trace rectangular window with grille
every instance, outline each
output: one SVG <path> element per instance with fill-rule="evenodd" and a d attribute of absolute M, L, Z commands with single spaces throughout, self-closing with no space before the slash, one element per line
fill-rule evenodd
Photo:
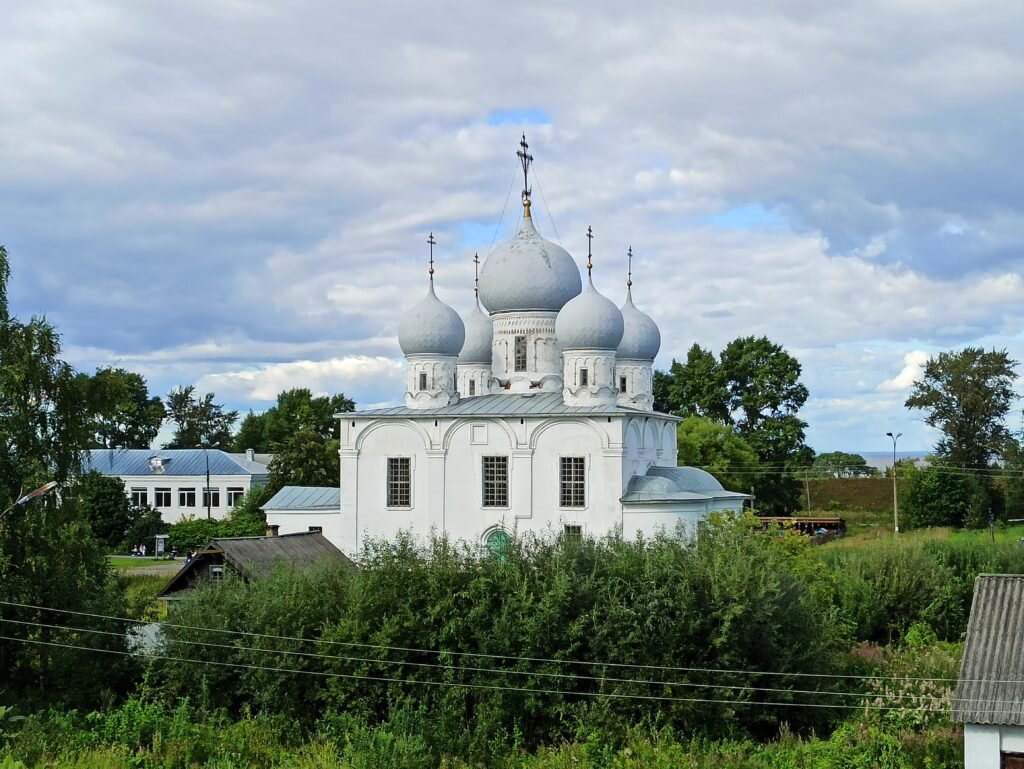
<path fill-rule="evenodd" d="M 576 524 L 564 524 L 564 535 L 567 540 L 574 540 L 578 541 L 582 538 L 583 530 L 582 525 Z"/>
<path fill-rule="evenodd" d="M 482 460 L 482 506 L 487 507 L 508 507 L 508 457 L 502 456 L 484 456 Z"/>
<path fill-rule="evenodd" d="M 568 508 L 584 508 L 586 503 L 585 484 L 585 457 L 561 457 L 560 462 L 560 506 Z"/>
<path fill-rule="evenodd" d="M 388 457 L 387 462 L 387 507 L 411 507 L 411 457 Z"/>
<path fill-rule="evenodd" d="M 423 391 L 427 389 L 427 374 L 424 372 L 419 372 L 419 390 Z"/>
<path fill-rule="evenodd" d="M 154 489 L 154 505 L 158 508 L 166 508 L 172 506 L 172 493 L 170 488 L 161 488 L 159 487 Z"/>
<path fill-rule="evenodd" d="M 527 370 L 527 340 L 526 336 L 516 336 L 514 340 L 514 371 L 521 372 Z"/>
<path fill-rule="evenodd" d="M 588 369 L 582 367 L 579 371 L 579 384 L 584 387 L 589 386 L 589 374 Z"/>
<path fill-rule="evenodd" d="M 148 503 L 148 492 L 146 488 L 140 487 L 131 487 L 131 500 L 132 506 L 140 508 L 145 507 Z"/>

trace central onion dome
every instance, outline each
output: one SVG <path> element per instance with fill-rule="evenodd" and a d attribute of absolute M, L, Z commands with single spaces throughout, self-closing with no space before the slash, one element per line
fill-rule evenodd
<path fill-rule="evenodd" d="M 490 313 L 521 311 L 541 311 L 558 312 L 571 299 L 579 295 L 582 287 L 580 273 L 573 259 L 565 249 L 541 237 L 535 228 L 528 207 L 515 238 L 496 247 L 484 263 L 480 277 L 480 299 Z"/>
<path fill-rule="evenodd" d="M 624 327 L 623 314 L 615 304 L 597 291 L 589 277 L 584 291 L 564 305 L 556 318 L 555 331 L 562 350 L 615 350 L 623 339 Z"/>
<path fill-rule="evenodd" d="M 621 360 L 654 360 L 660 350 L 661 338 L 659 329 L 653 320 L 634 305 L 631 294 L 631 289 L 627 289 L 627 300 L 621 308 L 624 325 L 624 332 L 617 350 L 617 358 Z"/>
<path fill-rule="evenodd" d="M 490 365 L 492 361 L 493 323 L 489 317 L 483 313 L 477 301 L 465 319 L 465 341 L 458 359 L 458 363 L 483 363 Z"/>
<path fill-rule="evenodd" d="M 399 323 L 398 336 L 400 346 L 406 356 L 422 355 L 458 356 L 463 347 L 466 335 L 465 326 L 457 312 L 436 297 L 431 279 L 426 297 L 407 311 Z"/>

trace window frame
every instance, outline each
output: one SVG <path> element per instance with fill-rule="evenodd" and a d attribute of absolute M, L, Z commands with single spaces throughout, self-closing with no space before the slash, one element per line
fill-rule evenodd
<path fill-rule="evenodd" d="M 561 455 L 559 459 L 558 508 L 563 509 L 586 509 L 588 501 L 588 464 L 586 456 L 571 455 Z M 572 463 L 570 469 L 574 477 L 567 477 L 567 463 Z M 574 504 L 579 500 L 581 504 Z"/>
<path fill-rule="evenodd" d="M 584 528 L 582 523 L 563 523 L 563 537 L 568 540 L 573 541 L 578 541 L 582 540 L 584 533 Z"/>
<path fill-rule="evenodd" d="M 589 387 L 589 367 L 581 367 L 578 372 L 579 386 L 584 387 Z"/>
<path fill-rule="evenodd" d="M 627 377 L 624 375 L 620 375 L 619 380 L 619 391 L 623 393 L 627 391 Z"/>
<path fill-rule="evenodd" d="M 476 382 L 474 379 L 470 379 L 468 383 L 468 396 L 476 396 Z"/>
<path fill-rule="evenodd" d="M 480 478 L 481 500 L 481 507 L 488 509 L 509 509 L 510 484 L 509 479 L 510 464 L 508 455 L 483 455 L 481 459 L 481 474 Z M 499 473 L 496 477 L 489 478 L 489 463 L 492 467 L 490 469 Z"/>
<path fill-rule="evenodd" d="M 418 375 L 418 383 L 420 392 L 428 390 L 427 373 L 424 371 L 420 371 Z"/>
<path fill-rule="evenodd" d="M 528 369 L 528 339 L 526 335 L 515 335 L 513 342 L 513 372 L 526 372 Z"/>
<path fill-rule="evenodd" d="M 232 509 L 239 504 L 244 497 L 246 492 L 244 487 L 226 487 L 226 503 L 228 508 Z"/>
<path fill-rule="evenodd" d="M 178 507 L 187 508 L 195 508 L 197 499 L 196 492 L 196 487 L 180 487 L 177 489 L 178 493 Z"/>
<path fill-rule="evenodd" d="M 409 456 L 386 456 L 385 461 L 385 508 L 390 509 L 411 509 L 413 505 L 413 458 Z M 392 474 L 393 468 L 405 462 L 405 478 L 397 478 L 393 479 Z M 401 484 L 405 484 L 404 503 Z M 393 466 L 393 462 L 397 464 Z"/>
<path fill-rule="evenodd" d="M 144 507 L 148 506 L 148 487 L 130 487 L 130 497 L 132 506 L 138 508 Z"/>
<path fill-rule="evenodd" d="M 203 487 L 202 494 L 202 508 L 220 508 L 221 491 L 220 487 Z M 208 496 L 209 498 L 209 505 L 208 502 Z"/>
<path fill-rule="evenodd" d="M 171 487 L 156 487 L 154 490 L 154 507 L 158 509 L 173 507 L 173 492 Z M 166 503 L 161 503 L 161 497 L 166 494 Z"/>

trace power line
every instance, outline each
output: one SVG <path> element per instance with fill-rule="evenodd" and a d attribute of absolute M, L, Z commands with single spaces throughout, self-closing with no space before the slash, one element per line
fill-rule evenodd
<path fill-rule="evenodd" d="M 949 708 L 938 708 L 891 706 L 864 704 L 837 704 L 769 701 L 746 701 L 731 699 L 703 698 L 656 695 L 629 694 L 614 692 L 593 692 L 483 684 L 402 678 L 299 669 L 212 660 L 201 660 L 196 658 L 144 653 L 140 656 L 150 659 L 201 664 L 230 668 L 257 670 L 331 678 L 469 689 L 517 692 L 531 694 L 546 694 L 609 699 L 720 704 L 736 706 L 795 707 L 821 709 L 867 710 L 913 712 L 945 712 Z M 134 652 L 76 645 L 36 639 L 26 639 L 0 635 L 0 640 L 124 656 L 137 656 Z M 991 710 L 991 714 L 1010 712 Z"/>
<path fill-rule="evenodd" d="M 486 668 L 436 663 L 361 657 L 356 657 L 260 647 L 254 647 L 172 638 L 171 643 L 223 649 L 239 652 L 254 652 L 339 661 L 418 667 L 454 672 L 487 673 L 554 678 L 568 681 L 635 684 L 643 685 L 703 689 L 717 689 L 760 692 L 861 698 L 868 696 L 889 699 L 914 699 L 925 700 L 934 699 L 929 695 L 920 695 L 908 693 L 888 694 L 764 687 L 748 685 L 698 683 L 682 681 L 669 681 L 582 675 L 578 674 L 499 668 Z M 19 625 L 67 631 L 90 633 L 124 639 L 124 633 L 96 629 L 0 618 L 0 622 Z"/>
<path fill-rule="evenodd" d="M 862 675 L 798 672 L 757 671 L 738 669 L 687 667 L 601 661 L 570 660 L 450 650 L 440 650 L 367 643 L 281 635 L 189 625 L 166 622 L 154 623 L 162 628 L 172 628 L 250 637 L 321 644 L 354 648 L 368 648 L 392 651 L 467 657 L 565 665 L 578 665 L 627 669 L 765 676 L 816 678 L 856 680 L 939 682 L 954 683 L 961 679 L 955 678 Z M 147 624 L 135 619 L 0 600 L 0 605 L 59 613 L 141 625 Z M 962 681 L 1010 684 L 1024 683 L 1024 679 L 1000 680 L 982 679 L 962 679 Z"/>

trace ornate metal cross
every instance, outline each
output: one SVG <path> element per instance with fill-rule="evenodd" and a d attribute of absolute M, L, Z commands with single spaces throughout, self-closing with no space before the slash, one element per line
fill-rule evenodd
<path fill-rule="evenodd" d="M 436 245 L 436 241 L 431 231 L 428 238 L 428 243 L 430 248 L 429 269 L 430 280 L 432 281 L 434 273 L 434 245 Z"/>

